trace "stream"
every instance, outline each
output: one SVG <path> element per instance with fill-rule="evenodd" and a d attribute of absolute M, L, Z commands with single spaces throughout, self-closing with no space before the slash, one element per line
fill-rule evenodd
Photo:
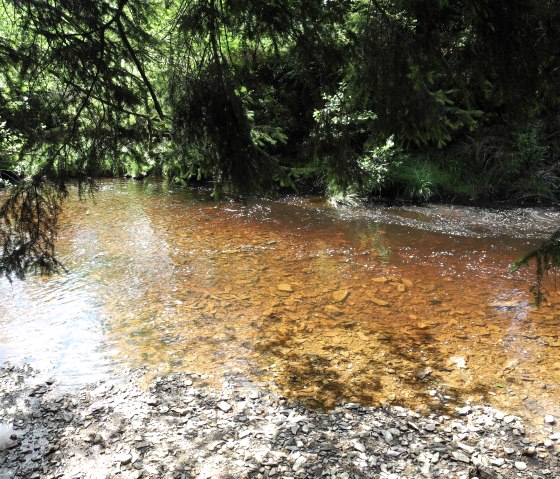
<path fill-rule="evenodd" d="M 428 410 L 453 408 L 466 402 L 488 403 L 538 422 L 544 413 L 560 415 L 560 294 L 555 291 L 554 278 L 548 279 L 549 301 L 538 310 L 529 291 L 534 275 L 533 267 L 511 274 L 509 265 L 552 233 L 560 223 L 559 211 L 538 208 L 497 210 L 439 205 L 400 207 L 377 206 L 337 209 L 318 198 L 289 197 L 278 200 L 250 200 L 246 205 L 234 202 L 213 203 L 206 190 L 184 189 L 160 183 L 102 180 L 93 200 L 78 201 L 76 192 L 64 206 L 57 250 L 69 271 L 49 277 L 31 276 L 24 281 L 0 279 L 0 361 L 28 362 L 57 377 L 62 386 L 71 388 L 103 378 L 114 372 L 144 365 L 152 376 L 174 371 L 206 372 L 209 384 L 234 374 L 267 385 L 278 393 L 326 410 L 344 401 L 372 405 L 389 403 Z"/>

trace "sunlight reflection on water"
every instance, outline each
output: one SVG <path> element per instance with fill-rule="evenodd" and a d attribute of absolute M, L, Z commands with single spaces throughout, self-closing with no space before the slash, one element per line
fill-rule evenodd
<path fill-rule="evenodd" d="M 432 406 L 444 394 L 456 400 L 481 399 L 534 415 L 543 409 L 559 411 L 560 377 L 559 296 L 552 293 L 550 302 L 539 311 L 532 310 L 529 290 L 531 271 L 512 275 L 507 268 L 522 252 L 534 246 L 560 223 L 560 214 L 549 210 L 520 210 L 500 211 L 444 206 L 393 208 L 379 207 L 336 210 L 314 199 L 286 198 L 280 201 L 258 200 L 245 206 L 229 201 L 217 207 L 203 192 L 166 189 L 162 184 L 141 185 L 130 182 L 103 182 L 93 202 L 70 201 L 65 209 L 58 248 L 70 272 L 49 278 L 30 277 L 26 282 L 0 280 L 0 359 L 35 363 L 58 375 L 68 387 L 101 378 L 114 368 L 146 365 L 156 374 L 172 370 L 194 370 L 218 377 L 232 372 L 274 385 L 282 394 L 328 408 L 341 401 Z"/>

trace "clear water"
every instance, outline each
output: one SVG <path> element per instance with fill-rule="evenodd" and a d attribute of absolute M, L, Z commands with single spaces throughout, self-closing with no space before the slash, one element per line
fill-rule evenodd
<path fill-rule="evenodd" d="M 204 372 L 217 380 L 230 373 L 243 375 L 310 405 L 327 408 L 345 400 L 374 405 L 387 402 L 426 408 L 451 407 L 468 399 L 486 402 L 536 419 L 543 412 L 560 414 L 560 297 L 549 280 L 550 301 L 539 310 L 534 309 L 529 291 L 533 277 L 529 270 L 513 274 L 507 269 L 515 260 L 560 226 L 560 213 L 549 209 L 495 210 L 444 206 L 335 209 L 319 199 L 289 198 L 277 201 L 226 202 L 216 206 L 204 191 L 175 189 L 163 185 L 113 181 L 101 183 L 93 201 L 70 200 L 65 207 L 58 247 L 69 272 L 51 277 L 29 277 L 25 282 L 0 280 L 0 360 L 30 362 L 55 375 L 68 387 L 97 380 L 112 371 L 144 364 L 153 375 L 175 370 Z"/>

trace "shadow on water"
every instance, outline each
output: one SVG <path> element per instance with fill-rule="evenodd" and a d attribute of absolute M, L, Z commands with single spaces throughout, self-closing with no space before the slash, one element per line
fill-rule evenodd
<path fill-rule="evenodd" d="M 349 402 L 378 406 L 388 403 L 427 409 L 433 412 L 452 412 L 457 406 L 474 397 L 487 397 L 493 385 L 476 382 L 459 386 L 445 383 L 446 375 L 454 372 L 454 364 L 450 363 L 448 353 L 438 347 L 438 337 L 425 331 L 413 341 L 384 332 L 372 336 L 368 341 L 370 349 L 357 345 L 365 335 L 361 326 L 351 323 L 330 326 L 331 331 L 341 327 L 351 340 L 351 345 L 323 345 L 306 350 L 301 347 L 301 334 L 297 333 L 298 325 L 292 321 L 292 327 L 279 326 L 283 321 L 281 317 L 273 315 L 263 320 L 260 330 L 261 339 L 254 347 L 271 365 L 260 373 L 264 376 L 272 376 L 283 394 L 299 400 L 308 406 L 328 411 L 339 405 Z"/>

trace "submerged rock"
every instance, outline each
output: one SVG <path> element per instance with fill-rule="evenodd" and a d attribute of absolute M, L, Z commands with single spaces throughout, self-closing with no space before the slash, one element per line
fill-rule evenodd
<path fill-rule="evenodd" d="M 294 291 L 291 285 L 286 283 L 280 283 L 282 284 L 278 284 L 277 287 L 278 291 L 282 292 L 291 293 Z"/>
<path fill-rule="evenodd" d="M 389 306 L 389 302 L 385 301 L 375 297 L 371 297 L 370 300 L 373 303 L 379 306 L 380 306 L 384 307 Z"/>
<path fill-rule="evenodd" d="M 350 293 L 348 290 L 341 290 L 334 292 L 332 296 L 333 296 L 333 300 L 336 302 L 342 302 L 346 300 Z"/>

